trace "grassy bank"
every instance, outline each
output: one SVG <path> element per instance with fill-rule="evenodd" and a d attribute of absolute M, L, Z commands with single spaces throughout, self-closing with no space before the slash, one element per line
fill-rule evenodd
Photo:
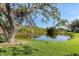
<path fill-rule="evenodd" d="M 75 33 L 71 34 L 74 36 L 68 41 L 64 42 L 54 42 L 40 41 L 31 41 L 31 44 L 32 48 L 36 49 L 34 50 L 33 51 L 32 55 L 39 55 L 44 56 L 42 55 L 49 56 L 47 55 L 54 56 L 70 56 L 75 55 L 73 56 L 79 55 L 79 33 Z"/>

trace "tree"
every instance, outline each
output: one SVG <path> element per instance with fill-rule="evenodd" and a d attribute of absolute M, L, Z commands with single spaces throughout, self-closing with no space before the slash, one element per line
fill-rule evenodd
<path fill-rule="evenodd" d="M 71 22 L 70 26 L 72 31 L 74 31 L 79 32 L 79 19 L 75 19 L 75 20 Z"/>
<path fill-rule="evenodd" d="M 60 18 L 59 16 L 60 14 L 57 8 L 56 9 L 56 4 L 41 3 L 32 3 L 28 4 L 30 3 L 24 4 L 14 4 L 6 3 L 4 4 L 0 4 L 0 25 L 2 28 L 4 32 L 5 36 L 6 38 L 7 36 L 7 41 L 11 43 L 12 43 L 16 40 L 14 38 L 15 36 L 15 35 L 20 28 L 21 28 L 21 24 L 25 21 L 27 21 L 26 24 L 28 22 L 31 27 L 34 27 L 36 25 L 33 19 L 36 19 L 34 18 L 39 17 L 39 15 L 43 16 L 43 20 L 48 20 L 49 18 L 53 18 L 57 20 L 58 22 Z"/>
<path fill-rule="evenodd" d="M 65 26 L 70 24 L 69 23 L 67 19 L 62 19 L 58 22 L 57 22 L 56 26 L 63 26 L 61 25 Z"/>
<path fill-rule="evenodd" d="M 46 28 L 47 32 L 47 35 L 52 36 L 57 36 L 55 35 L 59 34 L 60 31 L 61 33 L 60 27 L 62 29 L 64 29 L 59 26 L 64 26 L 69 27 L 69 23 L 68 20 L 64 19 L 62 19 L 58 21 L 56 25 L 52 27 Z M 58 27 L 60 28 L 57 28 Z"/>

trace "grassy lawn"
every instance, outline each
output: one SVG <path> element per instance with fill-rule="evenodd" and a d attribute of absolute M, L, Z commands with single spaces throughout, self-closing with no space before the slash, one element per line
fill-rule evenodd
<path fill-rule="evenodd" d="M 43 56 L 70 56 L 75 55 L 73 56 L 79 55 L 79 33 L 73 33 L 73 38 L 72 36 L 71 40 L 64 42 L 54 42 L 40 41 L 36 41 L 34 40 L 30 42 L 31 47 L 33 48 L 33 53 L 31 54 L 36 56 L 36 55 L 40 56 L 38 55 Z"/>
<path fill-rule="evenodd" d="M 47 41 L 33 40 L 27 40 L 27 42 L 22 45 L 22 44 L 17 45 L 19 44 L 16 45 L 16 44 L 12 46 L 11 45 L 9 46 L 4 45 L 1 49 L 0 47 L 0 55 L 4 56 L 5 55 L 9 55 L 10 56 L 11 55 L 16 56 L 17 55 L 22 56 L 26 55 L 25 56 L 29 55 L 30 56 L 79 56 L 79 33 L 72 33 L 73 37 L 68 41 L 60 42 L 51 41 Z"/>

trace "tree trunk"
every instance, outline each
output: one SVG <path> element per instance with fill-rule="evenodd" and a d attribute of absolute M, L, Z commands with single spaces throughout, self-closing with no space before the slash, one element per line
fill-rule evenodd
<path fill-rule="evenodd" d="M 9 37 L 8 40 L 9 43 L 13 44 L 15 41 L 15 36 L 17 32 L 18 31 L 14 31 L 10 33 L 8 37 Z"/>
<path fill-rule="evenodd" d="M 5 4 L 7 15 L 6 15 L 10 24 L 10 32 L 8 34 L 8 42 L 10 43 L 14 43 L 15 39 L 14 38 L 16 33 L 14 19 L 13 21 L 12 15 L 13 17 L 13 12 L 11 8 L 10 9 L 10 4 L 8 3 L 6 4 Z"/>
<path fill-rule="evenodd" d="M 19 27 L 15 26 L 13 30 L 11 30 L 11 31 L 8 35 L 8 42 L 12 44 L 15 42 L 15 36 L 17 32 L 21 27 L 21 25 L 17 26 Z"/>

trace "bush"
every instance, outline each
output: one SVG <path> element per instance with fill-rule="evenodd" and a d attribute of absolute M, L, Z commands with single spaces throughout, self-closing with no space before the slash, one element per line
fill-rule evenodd
<path fill-rule="evenodd" d="M 30 38 L 28 39 L 32 38 L 32 35 L 34 36 L 33 37 L 37 37 L 37 36 L 46 34 L 46 30 L 41 28 L 37 27 L 31 29 L 28 27 L 22 27 L 18 32 L 15 37 L 17 39 L 26 39 Z M 34 34 L 33 34 L 33 30 L 34 30 Z"/>
<path fill-rule="evenodd" d="M 0 43 L 3 42 L 7 41 L 7 39 L 4 35 L 0 35 Z"/>

